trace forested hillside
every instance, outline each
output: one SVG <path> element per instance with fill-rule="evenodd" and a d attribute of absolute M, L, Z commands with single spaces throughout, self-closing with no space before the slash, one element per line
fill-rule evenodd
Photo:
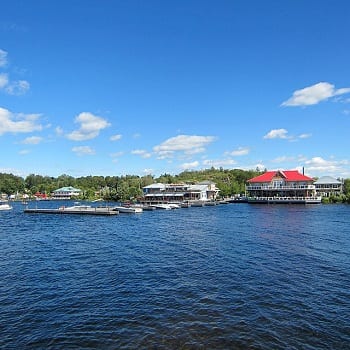
<path fill-rule="evenodd" d="M 212 168 L 198 171 L 185 171 L 176 175 L 164 174 L 157 178 L 151 175 L 143 176 L 130 175 L 120 176 L 88 176 L 75 178 L 71 176 L 64 174 L 57 177 L 53 177 L 31 174 L 24 178 L 12 174 L 0 173 L 0 192 L 7 195 L 20 195 L 25 193 L 31 196 L 38 192 L 47 194 L 48 196 L 56 189 L 67 186 L 72 186 L 82 190 L 81 199 L 92 199 L 101 197 L 106 200 L 125 200 L 136 199 L 142 195 L 142 187 L 158 182 L 163 183 L 195 183 L 208 180 L 214 182 L 220 190 L 220 196 L 225 197 L 244 193 L 247 180 L 256 176 L 262 173 L 259 169 L 251 170 L 231 169 L 233 170 L 219 169 Z M 340 198 L 331 198 L 330 201 L 335 201 L 350 202 L 350 179 L 344 180 L 344 195 Z"/>

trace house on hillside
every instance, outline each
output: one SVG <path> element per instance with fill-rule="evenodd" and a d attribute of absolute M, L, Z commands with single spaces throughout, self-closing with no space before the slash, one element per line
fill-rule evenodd
<path fill-rule="evenodd" d="M 268 171 L 263 174 L 249 180 L 246 189 L 248 198 L 248 202 L 253 203 L 321 203 L 321 197 L 316 196 L 316 188 L 314 184 L 314 180 L 312 178 L 300 173 L 296 170 L 289 170 L 285 171 L 279 170 L 274 171 Z"/>
<path fill-rule="evenodd" d="M 52 196 L 53 199 L 70 199 L 78 197 L 81 193 L 82 191 L 71 186 L 67 186 L 69 187 L 63 187 L 53 191 Z"/>
<path fill-rule="evenodd" d="M 333 195 L 337 196 L 343 193 L 343 182 L 334 178 L 330 176 L 324 176 L 320 178 L 314 183 L 314 184 L 316 188 L 317 195 L 325 197 L 329 197 L 329 196 Z"/>

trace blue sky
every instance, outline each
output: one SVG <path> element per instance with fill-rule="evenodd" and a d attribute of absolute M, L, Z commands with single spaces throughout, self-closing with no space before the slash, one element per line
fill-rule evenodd
<path fill-rule="evenodd" d="M 200 1 L 139 1 L 95 0 L 25 1 L 14 0 L 1 3 L 0 26 L 0 144 L 1 148 L 0 171 L 25 176 L 32 173 L 51 176 L 66 174 L 76 177 L 91 175 L 144 175 L 177 174 L 184 170 L 198 170 L 213 167 L 248 169 L 289 170 L 305 168 L 306 174 L 319 177 L 325 175 L 350 178 L 349 128 L 350 124 L 350 21 L 350 0 L 314 0 L 264 1 L 260 0 Z"/>

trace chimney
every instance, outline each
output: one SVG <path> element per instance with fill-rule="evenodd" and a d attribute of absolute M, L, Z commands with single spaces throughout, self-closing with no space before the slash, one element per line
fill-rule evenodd
<path fill-rule="evenodd" d="M 302 173 L 304 176 L 304 166 L 302 169 Z"/>

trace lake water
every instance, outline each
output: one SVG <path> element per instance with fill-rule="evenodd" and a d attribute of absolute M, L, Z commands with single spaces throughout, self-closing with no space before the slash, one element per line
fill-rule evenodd
<path fill-rule="evenodd" d="M 0 349 L 328 349 L 350 349 L 350 205 L 317 205 L 313 206 L 232 204 L 209 207 L 147 212 L 136 215 L 121 214 L 112 217 L 67 215 L 23 214 L 23 205 L 16 203 L 12 211 L 0 213 L 0 307 Z M 58 207 L 61 203 L 49 202 L 38 205 Z"/>

